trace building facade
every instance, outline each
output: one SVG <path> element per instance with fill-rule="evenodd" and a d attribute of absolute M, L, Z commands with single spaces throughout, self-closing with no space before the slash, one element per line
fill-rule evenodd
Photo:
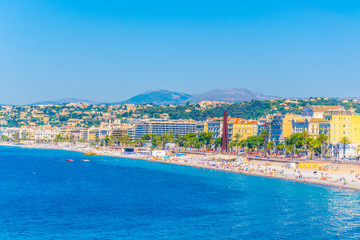
<path fill-rule="evenodd" d="M 175 135 L 178 134 L 181 136 L 188 134 L 197 132 L 197 125 L 195 122 L 182 120 L 177 120 L 155 119 L 145 119 L 147 120 L 142 120 L 138 122 L 134 125 L 134 139 L 136 140 L 147 134 L 152 134 L 156 135 L 161 136 L 166 133 Z"/>
<path fill-rule="evenodd" d="M 359 156 L 360 144 L 360 116 L 352 111 L 341 110 L 343 111 L 329 111 L 324 114 L 324 120 L 319 122 L 319 133 L 328 136 L 330 149 L 329 153 L 331 157 L 337 157 L 341 158 L 346 157 L 354 157 Z M 350 142 L 345 146 L 346 150 L 344 156 L 344 144 L 340 142 L 345 136 Z"/>
<path fill-rule="evenodd" d="M 229 137 L 230 141 L 238 141 L 245 140 L 249 137 L 252 136 L 256 136 L 258 133 L 258 122 L 251 120 L 238 119 L 229 123 Z"/>

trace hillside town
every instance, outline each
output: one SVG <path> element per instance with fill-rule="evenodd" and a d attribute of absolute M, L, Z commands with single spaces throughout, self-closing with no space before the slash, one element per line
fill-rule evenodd
<path fill-rule="evenodd" d="M 62 105 L 47 105 L 14 107 L 16 106 L 1 106 L 0 111 L 0 136 L 2 141 L 19 143 L 31 141 L 41 143 L 53 142 L 81 143 L 90 146 L 97 146 L 120 147 L 124 152 L 124 148 L 143 149 L 187 148 L 220 151 L 224 123 L 222 117 L 214 117 L 201 121 L 190 119 L 171 119 L 166 110 L 180 106 L 130 105 L 132 104 L 110 106 L 106 105 L 91 105 L 80 103 L 70 103 Z M 225 106 L 229 109 L 230 116 L 227 120 L 229 141 L 229 152 L 234 154 L 254 152 L 270 155 L 290 155 L 294 157 L 348 159 L 357 159 L 360 154 L 360 117 L 354 108 L 347 109 L 343 106 L 337 105 L 313 105 L 311 100 L 299 110 L 300 114 L 292 113 L 280 114 L 282 113 L 267 114 L 256 119 L 248 119 L 231 116 L 231 104 L 224 102 L 203 101 L 191 106 L 184 111 L 188 112 L 192 108 L 198 108 L 204 110 Z M 137 114 L 137 112 L 155 108 L 163 108 L 163 112 L 154 117 L 146 114 Z M 289 100 L 284 102 L 296 108 L 293 101 Z"/>

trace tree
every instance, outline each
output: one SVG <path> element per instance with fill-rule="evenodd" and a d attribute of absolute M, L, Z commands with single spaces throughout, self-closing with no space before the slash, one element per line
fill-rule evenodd
<path fill-rule="evenodd" d="M 222 143 L 222 137 L 217 138 L 214 142 L 214 144 L 216 148 L 220 146 Z"/>
<path fill-rule="evenodd" d="M 343 144 L 343 151 L 344 149 L 343 155 L 345 159 L 346 153 L 346 145 L 351 143 L 350 139 L 345 136 L 346 137 L 340 138 L 342 139 L 338 142 L 341 144 Z"/>
<path fill-rule="evenodd" d="M 100 141 L 99 137 L 95 137 L 94 143 L 97 145 Z"/>
<path fill-rule="evenodd" d="M 263 138 L 263 146 L 265 147 L 269 137 L 269 133 L 265 130 L 263 130 L 260 134 L 259 136 Z"/>
<path fill-rule="evenodd" d="M 155 143 L 156 144 L 156 148 L 161 149 L 162 149 L 163 142 L 158 138 Z"/>
<path fill-rule="evenodd" d="M 6 135 L 1 135 L 1 140 L 4 141 L 9 141 L 9 137 L 5 136 Z"/>
<path fill-rule="evenodd" d="M 318 139 L 310 138 L 310 137 L 306 139 L 307 144 L 310 154 L 310 159 L 312 159 L 315 153 L 320 153 L 321 149 L 321 145 L 322 145 L 321 141 L 317 138 Z"/>
<path fill-rule="evenodd" d="M 322 133 L 322 135 L 321 133 L 318 137 L 319 140 L 322 144 L 327 143 L 329 138 L 328 137 L 328 136 Z"/>
<path fill-rule="evenodd" d="M 235 142 L 238 143 L 241 137 L 241 136 L 238 132 L 236 135 L 235 133 L 234 139 L 235 137 Z"/>
<path fill-rule="evenodd" d="M 320 134 L 317 139 L 321 142 L 321 156 L 323 159 L 324 154 L 323 150 L 325 150 L 325 157 L 327 154 L 328 146 L 327 142 L 328 143 L 329 138 L 328 136 L 324 134 Z"/>
<path fill-rule="evenodd" d="M 284 148 L 284 143 L 279 143 L 276 147 L 277 150 L 283 150 Z"/>
<path fill-rule="evenodd" d="M 294 145 L 286 145 L 285 150 L 286 154 L 292 154 L 295 150 L 293 146 Z"/>
<path fill-rule="evenodd" d="M 30 138 L 29 133 L 25 132 L 26 133 L 21 134 L 23 140 L 25 140 L 29 138 L 29 136 Z"/>
<path fill-rule="evenodd" d="M 135 144 L 137 145 L 135 146 L 142 147 L 144 145 L 144 141 L 142 139 L 138 139 Z"/>
<path fill-rule="evenodd" d="M 64 140 L 64 139 L 61 134 L 57 134 L 55 137 L 54 141 L 56 142 L 60 142 Z"/>
<path fill-rule="evenodd" d="M 122 144 L 129 145 L 131 140 L 131 136 L 127 135 L 123 135 L 125 136 L 121 136 L 119 140 L 121 143 Z"/>
<path fill-rule="evenodd" d="M 270 151 L 273 151 L 271 150 L 275 148 L 275 144 L 272 142 L 268 142 L 266 146 L 266 147 L 270 154 L 273 153 Z"/>
<path fill-rule="evenodd" d="M 246 142 L 247 146 L 251 149 L 258 148 L 258 147 L 263 146 L 264 142 L 264 138 L 260 136 L 251 136 L 247 138 Z"/>
<path fill-rule="evenodd" d="M 213 139 L 213 135 L 212 132 L 204 132 L 200 134 L 199 133 L 198 140 L 201 145 L 205 145 L 206 149 L 208 149 L 208 148 L 211 144 Z"/>
<path fill-rule="evenodd" d="M 106 135 L 104 139 L 104 142 L 105 146 L 113 146 L 113 142 L 114 143 L 112 138 L 107 135 Z"/>

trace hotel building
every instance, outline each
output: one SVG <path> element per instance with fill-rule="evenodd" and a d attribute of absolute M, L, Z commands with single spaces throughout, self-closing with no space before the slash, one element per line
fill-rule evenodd
<path fill-rule="evenodd" d="M 153 119 L 147 119 L 143 120 L 139 120 L 134 126 L 134 139 L 136 140 L 147 134 L 152 134 L 156 135 L 161 136 L 166 133 L 170 134 L 170 133 L 175 135 L 178 134 L 182 136 L 188 134 L 197 132 L 197 126 L 196 122 L 191 121 L 179 120 L 154 119 Z"/>
<path fill-rule="evenodd" d="M 328 111 L 324 113 L 324 120 L 319 122 L 319 133 L 327 135 L 329 139 L 330 156 L 347 157 L 352 157 L 359 156 L 360 144 L 360 116 L 352 110 L 347 111 L 343 110 L 341 111 Z M 343 156 L 344 152 L 344 144 L 339 142 L 345 137 L 350 140 L 350 143 L 346 145 L 346 149 L 345 156 Z"/>

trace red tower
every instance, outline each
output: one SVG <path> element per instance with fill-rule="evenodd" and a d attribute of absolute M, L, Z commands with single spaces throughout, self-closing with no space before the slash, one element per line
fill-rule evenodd
<path fill-rule="evenodd" d="M 223 125 L 222 142 L 222 151 L 224 152 L 228 152 L 228 146 L 229 142 L 228 129 L 227 112 L 225 111 L 224 110 L 223 119 Z"/>

